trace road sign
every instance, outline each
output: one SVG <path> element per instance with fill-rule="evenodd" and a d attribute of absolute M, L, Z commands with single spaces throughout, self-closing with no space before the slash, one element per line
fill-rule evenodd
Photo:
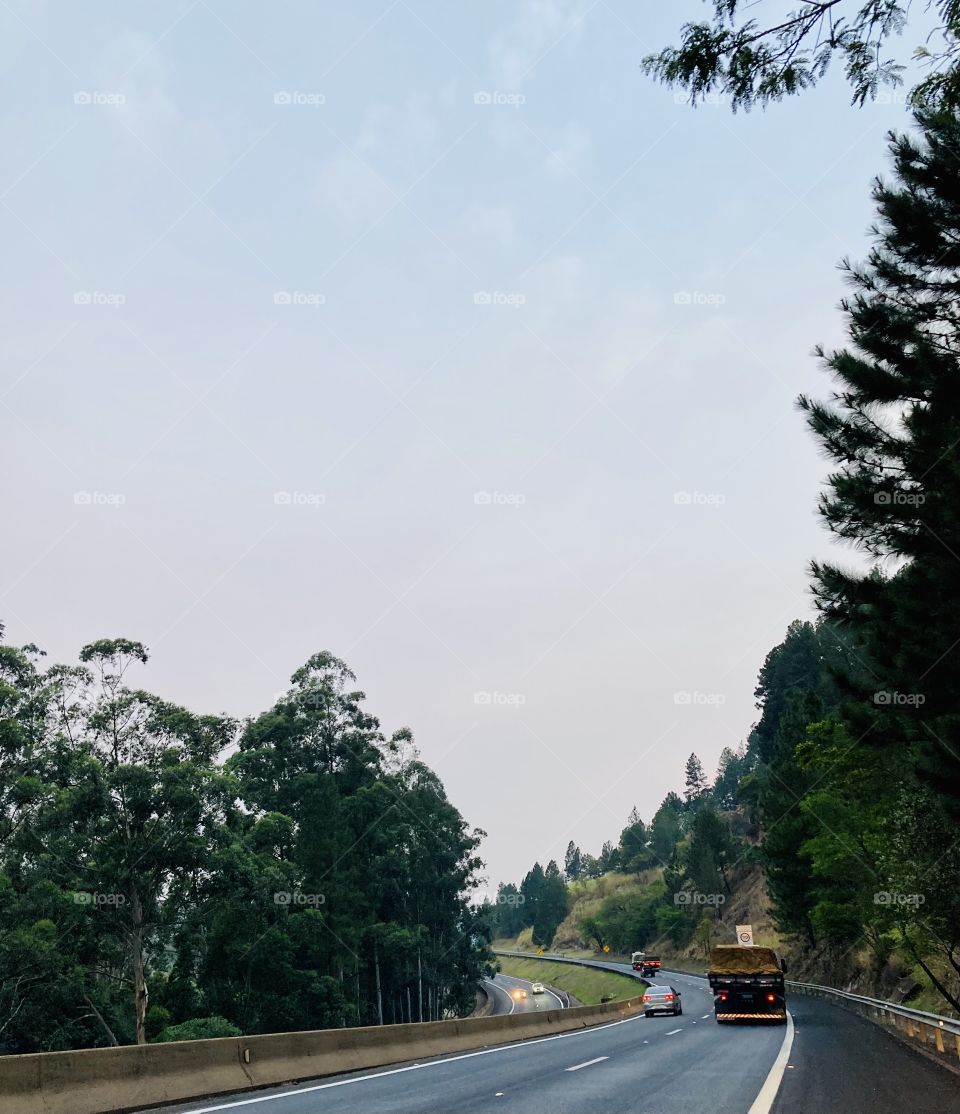
<path fill-rule="evenodd" d="M 610 947 L 608 944 L 604 944 L 602 949 L 604 953 L 609 953 L 610 949 Z"/>
<path fill-rule="evenodd" d="M 742 945 L 752 946 L 754 945 L 752 925 L 736 925 L 737 942 Z"/>
<path fill-rule="evenodd" d="M 537 948 L 537 955 L 542 956 L 544 953 L 544 949 L 542 946 Z"/>

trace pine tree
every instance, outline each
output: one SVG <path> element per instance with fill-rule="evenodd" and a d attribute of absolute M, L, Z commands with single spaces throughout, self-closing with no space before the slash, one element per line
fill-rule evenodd
<path fill-rule="evenodd" d="M 578 846 L 571 840 L 568 845 L 565 856 L 565 873 L 568 880 L 574 881 L 581 877 L 583 866 L 583 856 Z"/>
<path fill-rule="evenodd" d="M 876 181 L 873 194 L 879 213 L 874 245 L 864 265 L 843 264 L 855 293 L 841 304 L 848 322 L 849 347 L 821 355 L 839 384 L 828 402 L 799 398 L 811 429 L 835 465 L 819 508 L 830 530 L 865 552 L 873 565 L 866 574 L 814 562 L 817 603 L 825 614 L 851 628 L 876 677 L 864 700 L 854 734 L 869 730 L 871 739 L 901 746 L 960 814 L 960 586 L 960 375 L 960 118 L 955 114 L 919 113 L 920 137 L 890 135 L 896 182 Z"/>
<path fill-rule="evenodd" d="M 702 764 L 697 756 L 693 752 L 687 760 L 685 768 L 685 786 L 684 797 L 687 805 L 692 807 L 708 791 L 709 787 Z"/>

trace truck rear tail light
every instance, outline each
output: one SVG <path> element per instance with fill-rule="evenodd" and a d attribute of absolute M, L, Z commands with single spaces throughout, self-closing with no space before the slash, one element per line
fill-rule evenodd
<path fill-rule="evenodd" d="M 776 995 L 770 993 L 766 994 L 766 1000 L 771 1003 L 776 1001 Z"/>

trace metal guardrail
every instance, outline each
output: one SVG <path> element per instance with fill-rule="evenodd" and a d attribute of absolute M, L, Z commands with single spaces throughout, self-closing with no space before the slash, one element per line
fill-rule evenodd
<path fill-rule="evenodd" d="M 791 992 L 816 997 L 851 1010 L 873 1022 L 895 1030 L 898 1034 L 919 1042 L 927 1052 L 949 1063 L 960 1062 L 960 1020 L 941 1016 L 882 1000 L 867 997 L 816 984 L 785 980 L 785 986 Z M 592 961 L 547 954 L 538 955 L 516 951 L 498 950 L 495 954 L 539 959 L 610 970 L 610 961 Z"/>
<path fill-rule="evenodd" d="M 950 1061 L 960 1061 L 960 1020 L 945 1017 L 882 1000 L 874 999 L 819 985 L 786 980 L 785 985 L 789 991 L 815 997 L 849 1009 L 874 1022 L 893 1029 L 911 1039 L 918 1041 L 927 1051 Z"/>

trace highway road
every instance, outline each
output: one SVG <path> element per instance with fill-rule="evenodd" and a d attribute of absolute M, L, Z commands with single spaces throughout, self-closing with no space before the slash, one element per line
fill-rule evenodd
<path fill-rule="evenodd" d="M 493 998 L 494 1007 L 492 1013 L 496 1015 L 515 1013 L 540 1012 L 566 1007 L 567 1003 L 563 997 L 548 989 L 545 993 L 538 995 L 532 994 L 532 982 L 504 974 L 499 972 L 494 979 L 484 979 L 484 984 Z M 526 997 L 517 997 L 514 992 L 519 989 L 526 990 Z"/>
<path fill-rule="evenodd" d="M 285 1087 L 163 1108 L 186 1114 L 380 1114 L 478 1114 L 489 1111 L 517 1114 L 824 1114 L 953 1114 L 960 1111 L 960 1078 L 928 1060 L 867 1021 L 822 1002 L 796 996 L 790 1001 L 791 1024 L 717 1025 L 712 1016 L 712 999 L 704 979 L 668 971 L 661 979 L 682 991 L 683 1017 L 639 1017 L 566 1034 Z"/>

